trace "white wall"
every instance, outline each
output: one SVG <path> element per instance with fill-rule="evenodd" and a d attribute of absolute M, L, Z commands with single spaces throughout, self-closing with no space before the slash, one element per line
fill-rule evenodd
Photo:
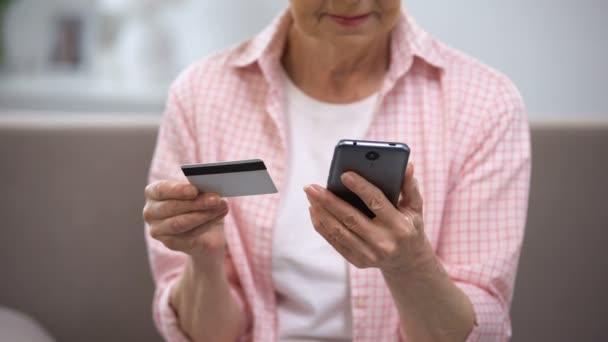
<path fill-rule="evenodd" d="M 405 5 L 414 15 L 422 25 L 445 42 L 474 56 L 509 75 L 517 84 L 524 96 L 533 120 L 556 117 L 574 119 L 579 117 L 592 118 L 608 118 L 608 28 L 608 0 L 464 0 L 454 1 L 432 0 L 405 0 Z"/>
<path fill-rule="evenodd" d="M 420 24 L 441 40 L 476 57 L 510 76 L 520 88 L 526 100 L 532 120 L 562 118 L 570 120 L 608 118 L 608 45 L 608 0 L 403 0 L 405 8 L 411 11 Z M 176 51 L 177 63 L 180 69 L 204 55 L 224 48 L 254 35 L 260 30 L 288 4 L 288 0 L 181 0 L 173 3 L 183 5 L 171 22 L 178 40 Z M 21 0 L 39 6 L 38 10 L 43 11 L 50 6 L 90 3 L 102 0 Z M 35 47 L 41 44 L 31 44 L 35 40 L 22 33 L 21 38 Z M 34 35 L 40 40 L 45 37 Z M 134 0 L 115 0 L 119 2 Z"/>
<path fill-rule="evenodd" d="M 178 43 L 176 52 L 178 64 L 182 67 L 207 54 L 224 48 L 251 37 L 261 30 L 283 9 L 288 5 L 288 0 L 219 0 L 215 1 L 205 0 L 181 0 L 181 5 L 172 19 L 176 31 Z"/>
<path fill-rule="evenodd" d="M 443 41 L 474 56 L 505 73 L 515 81 L 525 97 L 532 119 L 559 118 L 575 119 L 579 117 L 592 118 L 608 118 L 608 56 L 608 0 L 465 0 L 452 1 L 438 0 L 404 0 L 404 6 L 411 11 L 421 25 Z M 216 50 L 250 36 L 263 27 L 279 10 L 287 5 L 287 0 L 224 0 L 220 1 L 190 0 L 189 14 L 191 23 L 198 23 L 199 38 L 180 51 L 181 61 L 193 59 L 196 55 Z M 194 25 L 188 24 L 183 30 L 192 32 Z"/>

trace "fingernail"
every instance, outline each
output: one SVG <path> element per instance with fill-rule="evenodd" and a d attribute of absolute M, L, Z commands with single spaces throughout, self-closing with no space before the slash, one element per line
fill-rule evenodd
<path fill-rule="evenodd" d="M 186 196 L 196 196 L 198 192 L 197 189 L 196 189 L 192 187 L 187 187 L 184 192 Z"/>
<path fill-rule="evenodd" d="M 308 197 L 312 195 L 314 199 L 314 197 L 319 195 L 320 193 L 320 188 L 316 185 L 306 185 L 308 186 L 304 187 L 304 190 Z"/>
<path fill-rule="evenodd" d="M 216 206 L 218 205 L 220 201 L 218 197 L 217 196 L 213 196 L 213 197 L 208 198 L 205 203 L 208 206 Z"/>
<path fill-rule="evenodd" d="M 346 172 L 341 175 L 341 179 L 343 183 L 346 182 L 348 183 L 353 181 L 353 176 L 348 172 Z"/>
<path fill-rule="evenodd" d="M 323 190 L 324 189 L 319 186 L 320 185 L 313 184 L 311 187 L 316 194 L 320 194 Z"/>

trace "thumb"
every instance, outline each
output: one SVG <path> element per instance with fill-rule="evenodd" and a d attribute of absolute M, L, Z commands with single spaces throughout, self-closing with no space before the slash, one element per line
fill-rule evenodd
<path fill-rule="evenodd" d="M 413 210 L 416 212 L 422 213 L 423 209 L 423 201 L 421 193 L 418 184 L 418 182 L 414 175 L 415 171 L 414 163 L 409 163 L 406 170 L 405 177 L 401 193 L 401 197 L 397 207 L 402 211 L 408 209 Z"/>

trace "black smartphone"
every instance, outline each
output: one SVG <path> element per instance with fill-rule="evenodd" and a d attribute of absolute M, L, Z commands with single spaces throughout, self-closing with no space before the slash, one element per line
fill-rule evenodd
<path fill-rule="evenodd" d="M 354 140 L 345 139 L 339 141 L 335 148 L 327 183 L 327 189 L 371 218 L 376 216 L 358 196 L 349 190 L 341 181 L 341 175 L 345 172 L 352 170 L 380 189 L 391 203 L 396 206 L 399 198 L 410 153 L 410 149 L 405 143 Z"/>

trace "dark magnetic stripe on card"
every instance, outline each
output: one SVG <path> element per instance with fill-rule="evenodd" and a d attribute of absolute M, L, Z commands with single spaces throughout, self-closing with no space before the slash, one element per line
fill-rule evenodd
<path fill-rule="evenodd" d="M 205 166 L 191 166 L 193 167 L 186 166 L 182 167 L 183 173 L 187 176 L 193 176 L 215 174 L 242 172 L 257 171 L 262 170 L 266 170 L 265 164 L 261 161 L 256 162 L 241 164 L 215 165 Z"/>

